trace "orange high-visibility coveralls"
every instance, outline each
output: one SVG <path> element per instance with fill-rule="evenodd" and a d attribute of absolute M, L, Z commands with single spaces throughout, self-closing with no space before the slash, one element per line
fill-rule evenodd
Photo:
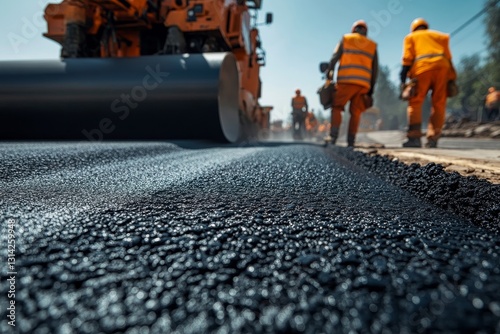
<path fill-rule="evenodd" d="M 306 113 L 307 108 L 308 110 L 308 104 L 306 98 L 300 94 L 300 90 L 296 90 L 296 96 L 293 97 L 291 103 L 293 110 L 292 109 L 293 127 L 293 135 L 294 139 L 302 139 L 304 124 Z"/>
<path fill-rule="evenodd" d="M 318 126 L 318 122 L 313 112 L 307 112 L 307 114 L 305 120 L 305 126 L 307 131 L 312 133 L 312 132 L 316 131 Z"/>
<path fill-rule="evenodd" d="M 490 87 L 488 91 L 488 94 L 485 99 L 485 106 L 488 113 L 488 121 L 493 121 L 497 119 L 499 115 L 500 99 L 500 91 L 495 89 L 495 87 Z"/>
<path fill-rule="evenodd" d="M 292 98 L 292 108 L 295 110 L 301 110 L 305 107 L 307 107 L 307 101 L 305 97 L 301 95 L 297 95 Z"/>
<path fill-rule="evenodd" d="M 331 136 L 336 139 L 342 120 L 342 112 L 346 103 L 350 101 L 350 106 L 349 111 L 351 115 L 348 130 L 348 145 L 352 146 L 359 125 L 362 112 L 366 110 L 364 98 L 365 93 L 371 95 L 375 84 L 378 66 L 377 46 L 375 42 L 363 35 L 358 33 L 350 33 L 344 35 L 334 52 L 327 71 L 334 70 L 336 62 L 340 60 L 337 76 L 337 88 L 331 113 Z"/>
<path fill-rule="evenodd" d="M 421 129 L 422 119 L 422 106 L 429 90 L 432 90 L 432 107 L 426 136 L 428 140 L 437 141 L 441 134 L 442 128 L 445 122 L 445 118 L 447 94 L 447 84 L 449 80 L 456 80 L 456 75 L 451 62 L 452 56 L 449 47 L 449 35 L 444 33 L 427 29 L 422 30 L 416 30 L 405 37 L 403 45 L 403 54 L 402 65 L 411 67 L 408 73 L 409 78 L 417 80 L 416 95 L 410 98 L 407 110 L 408 120 L 409 126 L 407 134 L 407 138 L 420 138 L 422 135 Z"/>
<path fill-rule="evenodd" d="M 485 100 L 485 104 L 487 108 L 489 108 L 498 107 L 500 100 L 500 91 L 493 89 L 495 88 L 490 88 Z"/>

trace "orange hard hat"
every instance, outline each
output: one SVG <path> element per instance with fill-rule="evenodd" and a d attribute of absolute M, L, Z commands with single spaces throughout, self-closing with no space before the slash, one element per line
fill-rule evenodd
<path fill-rule="evenodd" d="M 355 32 L 355 29 L 358 27 L 362 27 L 366 29 L 366 31 L 368 31 L 368 27 L 365 21 L 363 20 L 358 20 L 354 22 L 351 29 L 351 32 Z"/>
<path fill-rule="evenodd" d="M 301 90 L 300 89 L 296 89 L 295 93 L 298 94 L 302 93 L 301 92 Z"/>
<path fill-rule="evenodd" d="M 417 18 L 413 20 L 411 24 L 410 31 L 413 32 L 419 27 L 421 26 L 425 26 L 426 29 L 430 28 L 428 23 L 425 19 L 421 18 Z"/>
<path fill-rule="evenodd" d="M 494 87 L 490 87 L 488 90 L 489 93 L 495 92 L 496 90 L 496 88 Z"/>

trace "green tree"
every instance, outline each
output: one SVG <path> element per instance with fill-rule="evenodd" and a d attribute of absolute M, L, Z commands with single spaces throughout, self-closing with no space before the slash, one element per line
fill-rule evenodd
<path fill-rule="evenodd" d="M 481 65 L 479 54 L 475 54 L 461 59 L 457 69 L 458 74 L 457 83 L 460 88 L 459 94 L 455 97 L 449 100 L 448 104 L 448 108 L 453 110 L 455 113 L 459 113 L 462 117 L 466 117 L 475 120 L 482 107 L 485 90 L 485 86 L 484 71 L 483 67 Z"/>
<path fill-rule="evenodd" d="M 390 70 L 388 66 L 380 66 L 374 94 L 374 106 L 380 109 L 384 129 L 397 129 L 402 124 L 406 124 L 406 119 L 405 104 L 398 99 L 398 89 L 390 80 Z"/>
<path fill-rule="evenodd" d="M 490 86 L 500 86 L 500 0 L 486 0 L 484 4 L 485 14 L 484 22 L 488 40 L 488 55 L 484 60 L 477 54 L 470 55 L 461 59 L 457 67 L 457 71 L 458 77 L 457 82 L 461 92 L 455 97 L 449 100 L 448 107 L 454 114 L 474 120 L 480 120 L 482 117 L 484 98 Z"/>
<path fill-rule="evenodd" d="M 487 0 L 485 4 L 485 8 L 487 8 L 485 20 L 486 27 L 486 31 L 488 36 L 488 49 L 489 53 L 488 62 L 489 69 L 494 72 L 491 72 L 491 76 L 492 84 L 496 85 L 500 85 L 500 0 Z"/>

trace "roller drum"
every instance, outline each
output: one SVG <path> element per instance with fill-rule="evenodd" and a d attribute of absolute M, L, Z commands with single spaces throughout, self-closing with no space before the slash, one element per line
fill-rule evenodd
<path fill-rule="evenodd" d="M 155 56 L 105 59 L 85 58 L 43 61 L 9 61 L 0 63 L 0 139 L 15 140 L 57 140 L 64 139 L 87 140 L 128 139 L 207 139 L 234 142 L 239 138 L 240 126 L 238 109 L 239 80 L 235 57 L 230 53 L 212 53 L 208 54 Z"/>

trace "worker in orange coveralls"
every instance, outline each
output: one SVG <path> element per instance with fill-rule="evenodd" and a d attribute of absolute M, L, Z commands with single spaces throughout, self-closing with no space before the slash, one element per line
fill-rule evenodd
<path fill-rule="evenodd" d="M 309 111 L 311 112 L 307 112 L 305 120 L 305 130 L 306 128 L 308 138 L 313 138 L 316 134 L 318 127 L 318 122 L 315 116 L 313 111 Z"/>
<path fill-rule="evenodd" d="M 293 139 L 303 139 L 303 135 L 305 124 L 305 119 L 308 107 L 307 99 L 301 95 L 301 91 L 302 90 L 298 89 L 295 91 L 296 95 L 292 99 L 291 105 L 292 105 L 293 129 L 292 128 L 293 134 Z"/>
<path fill-rule="evenodd" d="M 356 135 L 360 121 L 361 113 L 371 106 L 366 103 L 367 96 L 373 103 L 372 96 L 376 81 L 378 69 L 378 63 L 377 44 L 367 37 L 368 29 L 366 22 L 362 20 L 354 22 L 350 33 L 345 34 L 337 45 L 326 71 L 327 78 L 333 81 L 333 73 L 336 63 L 339 62 L 337 74 L 337 88 L 331 111 L 331 124 L 330 133 L 332 145 L 336 142 L 342 120 L 342 112 L 346 103 L 350 101 L 350 118 L 347 136 L 347 140 L 348 146 L 354 146 Z"/>
<path fill-rule="evenodd" d="M 500 91 L 495 88 L 496 87 L 490 87 L 486 96 L 485 101 L 485 107 L 487 115 L 487 121 L 494 121 L 498 119 L 499 118 L 500 98 Z"/>
<path fill-rule="evenodd" d="M 407 141 L 403 143 L 403 147 L 421 147 L 422 128 L 422 106 L 428 91 L 432 89 L 432 107 L 426 135 L 427 139 L 426 147 L 436 148 L 445 120 L 448 81 L 456 79 L 456 74 L 451 61 L 452 57 L 449 47 L 449 35 L 438 31 L 430 30 L 427 21 L 421 18 L 417 18 L 411 23 L 410 32 L 404 39 L 403 47 L 402 68 L 400 73 L 401 85 L 401 91 L 403 91 L 407 78 L 416 79 L 416 90 L 415 95 L 409 98 L 407 112 L 408 120 Z"/>

